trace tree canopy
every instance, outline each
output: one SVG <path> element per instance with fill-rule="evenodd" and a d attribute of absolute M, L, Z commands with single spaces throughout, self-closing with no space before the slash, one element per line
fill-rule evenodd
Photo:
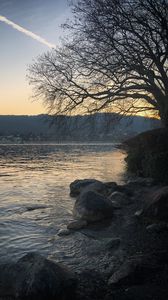
<path fill-rule="evenodd" d="M 38 58 L 35 63 L 30 66 L 29 71 L 30 84 L 34 85 L 35 97 L 42 98 L 52 114 L 62 114 L 74 112 L 95 112 L 103 109 L 117 111 L 126 114 L 135 113 L 141 111 L 149 111 L 158 113 L 166 127 L 168 123 L 168 0 L 76 0 L 71 3 L 74 17 L 73 20 L 64 26 L 68 33 L 69 38 L 62 43 L 62 46 L 47 53 Z"/>

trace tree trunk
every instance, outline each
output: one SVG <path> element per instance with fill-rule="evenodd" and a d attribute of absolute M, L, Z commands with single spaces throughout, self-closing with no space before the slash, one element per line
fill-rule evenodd
<path fill-rule="evenodd" d="M 166 107 L 162 108 L 159 112 L 159 115 L 161 119 L 162 125 L 166 128 L 168 128 L 168 108 L 164 108 Z"/>

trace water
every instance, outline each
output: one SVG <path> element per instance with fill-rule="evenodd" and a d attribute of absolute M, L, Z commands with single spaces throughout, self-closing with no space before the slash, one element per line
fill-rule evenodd
<path fill-rule="evenodd" d="M 0 145 L 0 262 L 12 260 L 14 261 L 29 251 L 37 251 L 44 255 L 53 259 L 66 262 L 71 265 L 80 265 L 85 255 L 84 250 L 90 243 L 90 239 L 82 234 L 78 232 L 66 237 L 58 237 L 57 232 L 72 220 L 72 209 L 75 200 L 69 197 L 69 185 L 74 179 L 94 178 L 104 181 L 116 181 L 120 183 L 123 181 L 124 165 L 124 159 L 125 155 L 112 144 L 73 144 L 27 145 Z"/>

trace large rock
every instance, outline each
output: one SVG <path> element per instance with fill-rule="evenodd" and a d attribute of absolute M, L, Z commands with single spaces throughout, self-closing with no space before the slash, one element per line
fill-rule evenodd
<path fill-rule="evenodd" d="M 45 299 L 50 300 L 59 300 L 74 299 L 74 293 L 76 285 L 76 281 L 73 275 L 64 267 L 51 261 L 36 253 L 30 253 L 21 258 L 16 264 L 6 265 L 0 266 L 0 297 L 12 297 L 17 299 L 28 300 L 41 300 Z"/>
<path fill-rule="evenodd" d="M 161 221 L 165 221 L 168 222 L 168 186 L 166 186 L 159 189 L 153 193 L 148 197 L 146 205 L 143 210 L 142 215 L 149 218 Z"/>
<path fill-rule="evenodd" d="M 98 192 L 102 192 L 106 189 L 106 185 L 104 184 L 100 181 L 93 179 L 85 179 L 81 180 L 76 180 L 70 184 L 70 195 L 71 197 L 75 197 L 79 195 L 84 189 L 97 191 Z"/>
<path fill-rule="evenodd" d="M 113 208 L 112 204 L 110 200 L 104 196 L 96 192 L 92 191 L 87 191 L 82 193 L 81 193 L 77 200 L 76 201 L 74 206 L 73 213 L 74 218 L 79 219 L 85 220 L 88 222 L 93 222 L 101 220 L 107 218 L 111 217 L 113 213 Z"/>

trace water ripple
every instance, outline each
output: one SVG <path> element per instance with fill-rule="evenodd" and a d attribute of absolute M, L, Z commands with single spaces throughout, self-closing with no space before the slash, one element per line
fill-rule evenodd
<path fill-rule="evenodd" d="M 104 181 L 113 181 L 122 182 L 124 170 L 124 160 L 125 154 L 115 148 L 114 144 L 95 144 L 91 145 L 83 144 L 77 144 L 63 145 L 51 144 L 49 145 L 0 145 L 0 238 L 0 261 L 11 259 L 16 260 L 28 251 L 37 251 L 55 260 L 65 260 L 72 266 L 80 265 L 85 257 L 87 265 L 88 259 L 85 251 L 90 243 L 90 238 L 85 236 L 81 233 L 76 233 L 69 237 L 58 237 L 57 233 L 60 228 L 65 226 L 72 219 L 71 212 L 75 201 L 69 197 L 69 183 L 78 178 L 95 178 Z"/>

